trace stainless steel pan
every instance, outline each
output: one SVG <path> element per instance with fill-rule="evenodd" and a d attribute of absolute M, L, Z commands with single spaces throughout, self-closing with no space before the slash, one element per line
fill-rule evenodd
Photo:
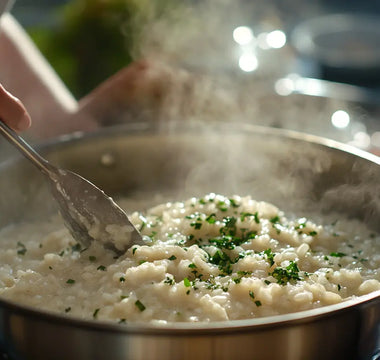
<path fill-rule="evenodd" d="M 337 211 L 363 220 L 376 231 L 380 231 L 380 159 L 376 157 L 328 140 L 286 131 L 241 124 L 230 125 L 214 124 L 203 126 L 167 125 L 165 129 L 152 125 L 141 123 L 103 131 L 96 134 L 56 141 L 39 149 L 47 158 L 86 177 L 110 194 L 131 196 L 153 203 L 158 201 L 155 195 L 160 194 L 171 199 L 181 199 L 210 192 L 249 194 L 260 200 L 272 202 L 285 210 L 301 215 Z M 204 324 L 174 324 L 168 327 L 136 324 L 120 325 L 75 319 L 32 309 L 0 300 L 0 345 L 10 359 L 92 359 L 132 360 L 167 359 L 234 359 L 290 359 L 374 359 L 380 342 L 380 291 L 342 304 L 291 314 L 251 320 Z M 0 165 L 0 187 L 3 191 L 0 200 L 0 226 L 19 221 L 41 219 L 56 210 L 40 175 L 22 159 L 14 159 Z"/>

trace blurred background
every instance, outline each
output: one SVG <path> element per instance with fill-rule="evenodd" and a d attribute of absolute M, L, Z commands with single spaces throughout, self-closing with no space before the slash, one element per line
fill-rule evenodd
<path fill-rule="evenodd" d="M 193 111 L 192 116 L 207 116 L 205 109 L 213 108 L 215 102 L 220 102 L 229 110 L 209 115 L 259 124 L 293 129 L 331 138 L 380 154 L 380 0 L 321 0 L 317 1 L 297 0 L 230 0 L 182 0 L 16 0 L 11 13 L 24 28 L 76 99 L 80 100 L 108 78 L 133 62 L 145 58 L 157 60 L 211 80 L 212 86 L 205 85 L 188 95 L 198 98 L 188 100 L 199 106 L 199 111 Z M 208 93 L 217 93 L 221 87 L 223 95 L 215 98 Z M 174 112 L 168 109 L 165 116 Z M 207 100 L 200 102 L 200 95 Z"/>

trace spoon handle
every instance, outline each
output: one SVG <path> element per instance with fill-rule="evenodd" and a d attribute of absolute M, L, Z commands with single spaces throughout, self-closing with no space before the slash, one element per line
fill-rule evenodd
<path fill-rule="evenodd" d="M 47 175 L 50 176 L 51 172 L 49 163 L 42 157 L 25 141 L 19 136 L 18 136 L 16 132 L 9 127 L 0 119 L 0 131 L 3 136 L 23 154 L 27 159 L 31 160 L 33 164 Z"/>

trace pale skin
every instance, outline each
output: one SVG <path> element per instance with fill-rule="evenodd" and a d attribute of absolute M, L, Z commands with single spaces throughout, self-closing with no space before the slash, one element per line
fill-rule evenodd
<path fill-rule="evenodd" d="M 25 107 L 21 101 L 9 92 L 0 84 L 0 116 L 1 120 L 5 122 L 11 128 L 18 132 L 23 131 L 27 129 L 31 126 L 31 118 Z"/>
<path fill-rule="evenodd" d="M 219 119 L 220 114 L 226 115 L 231 104 L 235 107 L 234 98 L 219 94 L 213 86 L 200 77 L 171 65 L 164 59 L 160 59 L 156 56 L 139 60 L 123 68 L 105 80 L 81 99 L 75 99 L 43 56 L 25 31 L 10 14 L 4 14 L 0 19 L 0 83 L 3 87 L 0 91 L 0 117 L 18 132 L 26 131 L 25 136 L 34 141 L 42 141 L 62 135 L 77 132 L 90 132 L 109 125 L 155 119 L 157 121 L 202 116 L 209 113 Z M 218 100 L 215 107 L 214 97 Z M 34 119 L 31 127 L 30 118 Z M 10 95 L 18 97 L 19 101 Z"/>
<path fill-rule="evenodd" d="M 155 62 L 145 61 L 138 61 L 122 69 L 99 85 L 83 98 L 78 100 L 73 97 L 24 30 L 10 14 L 4 14 L 0 20 L 0 83 L 2 87 L 0 91 L 0 117 L 13 128 L 19 132 L 27 130 L 27 137 L 36 141 L 43 141 L 49 138 L 78 131 L 94 131 L 100 127 L 110 125 L 115 122 L 129 121 L 127 119 L 139 120 L 141 112 L 154 113 L 161 108 L 167 95 L 174 87 L 176 94 L 183 86 L 179 85 L 183 82 L 183 74 Z M 34 119 L 31 127 L 30 118 Z"/>

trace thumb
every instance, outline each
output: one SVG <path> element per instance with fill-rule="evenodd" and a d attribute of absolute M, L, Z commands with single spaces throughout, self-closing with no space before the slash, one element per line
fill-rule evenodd
<path fill-rule="evenodd" d="M 31 123 L 31 118 L 21 101 L 10 93 L 0 84 L 0 117 L 6 124 L 12 128 L 17 131 L 21 131 L 25 130 L 30 127 Z"/>

